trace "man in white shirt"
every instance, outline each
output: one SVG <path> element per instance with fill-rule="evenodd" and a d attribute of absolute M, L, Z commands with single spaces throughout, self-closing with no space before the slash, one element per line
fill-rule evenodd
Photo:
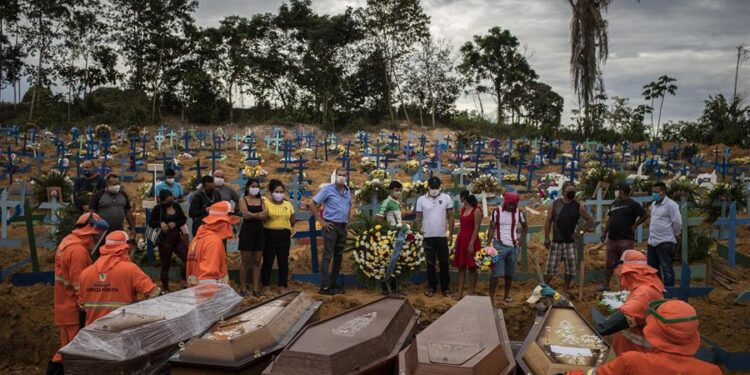
<path fill-rule="evenodd" d="M 682 228 L 682 218 L 678 204 L 666 196 L 666 185 L 662 182 L 656 182 L 652 188 L 652 196 L 654 200 L 651 206 L 647 259 L 648 265 L 656 269 L 665 286 L 675 286 L 675 278 L 673 266 L 674 254 L 676 245 L 680 240 L 680 236 Z"/>
<path fill-rule="evenodd" d="M 428 282 L 428 288 L 424 295 L 432 297 L 436 291 L 438 282 L 435 270 L 436 260 L 439 264 L 440 284 L 443 296 L 450 296 L 449 255 L 449 246 L 448 239 L 453 237 L 453 202 L 450 196 L 440 191 L 441 182 L 439 178 L 433 176 L 428 181 L 428 193 L 420 197 L 416 204 L 416 226 L 421 228 L 423 232 L 427 266 Z M 448 233 L 446 238 L 446 228 Z"/>

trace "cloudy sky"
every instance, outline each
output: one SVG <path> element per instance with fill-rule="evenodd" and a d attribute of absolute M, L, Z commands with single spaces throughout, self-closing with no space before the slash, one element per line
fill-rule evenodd
<path fill-rule="evenodd" d="M 631 103 L 641 104 L 641 86 L 665 74 L 677 79 L 678 91 L 676 97 L 667 97 L 662 120 L 695 119 L 702 112 L 703 100 L 710 94 L 732 94 L 736 57 L 736 46 L 741 43 L 750 44 L 750 0 L 640 0 L 615 0 L 607 15 L 609 22 L 609 58 L 604 68 L 605 87 L 609 96 L 631 97 Z M 569 22 L 571 13 L 568 1 L 562 0 L 423 0 L 422 5 L 432 21 L 431 31 L 436 38 L 447 40 L 456 49 L 473 35 L 483 33 L 491 27 L 498 26 L 510 30 L 527 49 L 531 65 L 539 75 L 541 80 L 549 84 L 565 98 L 566 114 L 563 120 L 568 123 L 570 106 L 575 102 L 570 84 L 569 67 Z M 235 14 L 247 16 L 260 12 L 275 12 L 283 1 L 269 0 L 202 0 L 195 18 L 201 25 L 213 25 L 226 15 Z M 312 0 L 313 8 L 320 13 L 337 13 L 349 6 L 364 6 L 365 0 Z M 740 71 L 739 91 L 750 92 L 750 61 Z M 458 104 L 460 108 L 474 109 L 474 104 L 467 98 L 463 98 Z"/>

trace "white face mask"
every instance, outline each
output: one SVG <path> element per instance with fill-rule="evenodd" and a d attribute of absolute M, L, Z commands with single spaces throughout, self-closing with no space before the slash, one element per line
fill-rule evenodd
<path fill-rule="evenodd" d="M 402 194 L 402 192 L 400 191 L 396 191 L 398 192 L 394 192 L 390 195 L 395 199 L 400 199 L 400 198 Z"/>
<path fill-rule="evenodd" d="M 274 201 L 279 202 L 283 201 L 285 196 L 285 193 L 275 192 L 271 194 Z"/>
<path fill-rule="evenodd" d="M 435 197 L 436 197 L 440 194 L 440 190 L 438 189 L 429 189 L 429 195 L 434 198 Z"/>
<path fill-rule="evenodd" d="M 336 179 L 336 184 L 341 185 L 345 185 L 346 183 L 346 177 L 342 176 L 337 176 Z"/>
<path fill-rule="evenodd" d="M 120 192 L 121 188 L 121 185 L 117 184 L 118 185 L 112 185 L 108 187 L 108 191 L 113 194 L 116 193 Z"/>
<path fill-rule="evenodd" d="M 249 195 L 253 196 L 257 196 L 259 194 L 260 190 L 259 188 L 255 187 L 250 187 L 248 190 Z"/>
<path fill-rule="evenodd" d="M 175 180 L 173 179 L 175 178 L 167 178 L 166 181 L 168 184 L 173 184 Z"/>
<path fill-rule="evenodd" d="M 215 177 L 214 179 L 214 183 L 215 185 L 220 187 L 224 185 L 224 178 L 219 177 Z"/>

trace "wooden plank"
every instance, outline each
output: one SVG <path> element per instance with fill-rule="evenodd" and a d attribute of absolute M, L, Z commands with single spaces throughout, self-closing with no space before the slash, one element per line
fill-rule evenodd
<path fill-rule="evenodd" d="M 712 275 L 712 279 L 717 282 L 722 286 L 728 290 L 733 290 L 733 288 L 727 283 L 719 277 L 718 278 L 716 274 Z"/>

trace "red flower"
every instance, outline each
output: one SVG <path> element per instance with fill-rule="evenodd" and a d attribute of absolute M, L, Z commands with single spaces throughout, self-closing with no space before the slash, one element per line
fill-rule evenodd
<path fill-rule="evenodd" d="M 415 236 L 411 233 L 407 235 L 406 238 L 407 241 L 413 241 L 415 238 Z"/>

